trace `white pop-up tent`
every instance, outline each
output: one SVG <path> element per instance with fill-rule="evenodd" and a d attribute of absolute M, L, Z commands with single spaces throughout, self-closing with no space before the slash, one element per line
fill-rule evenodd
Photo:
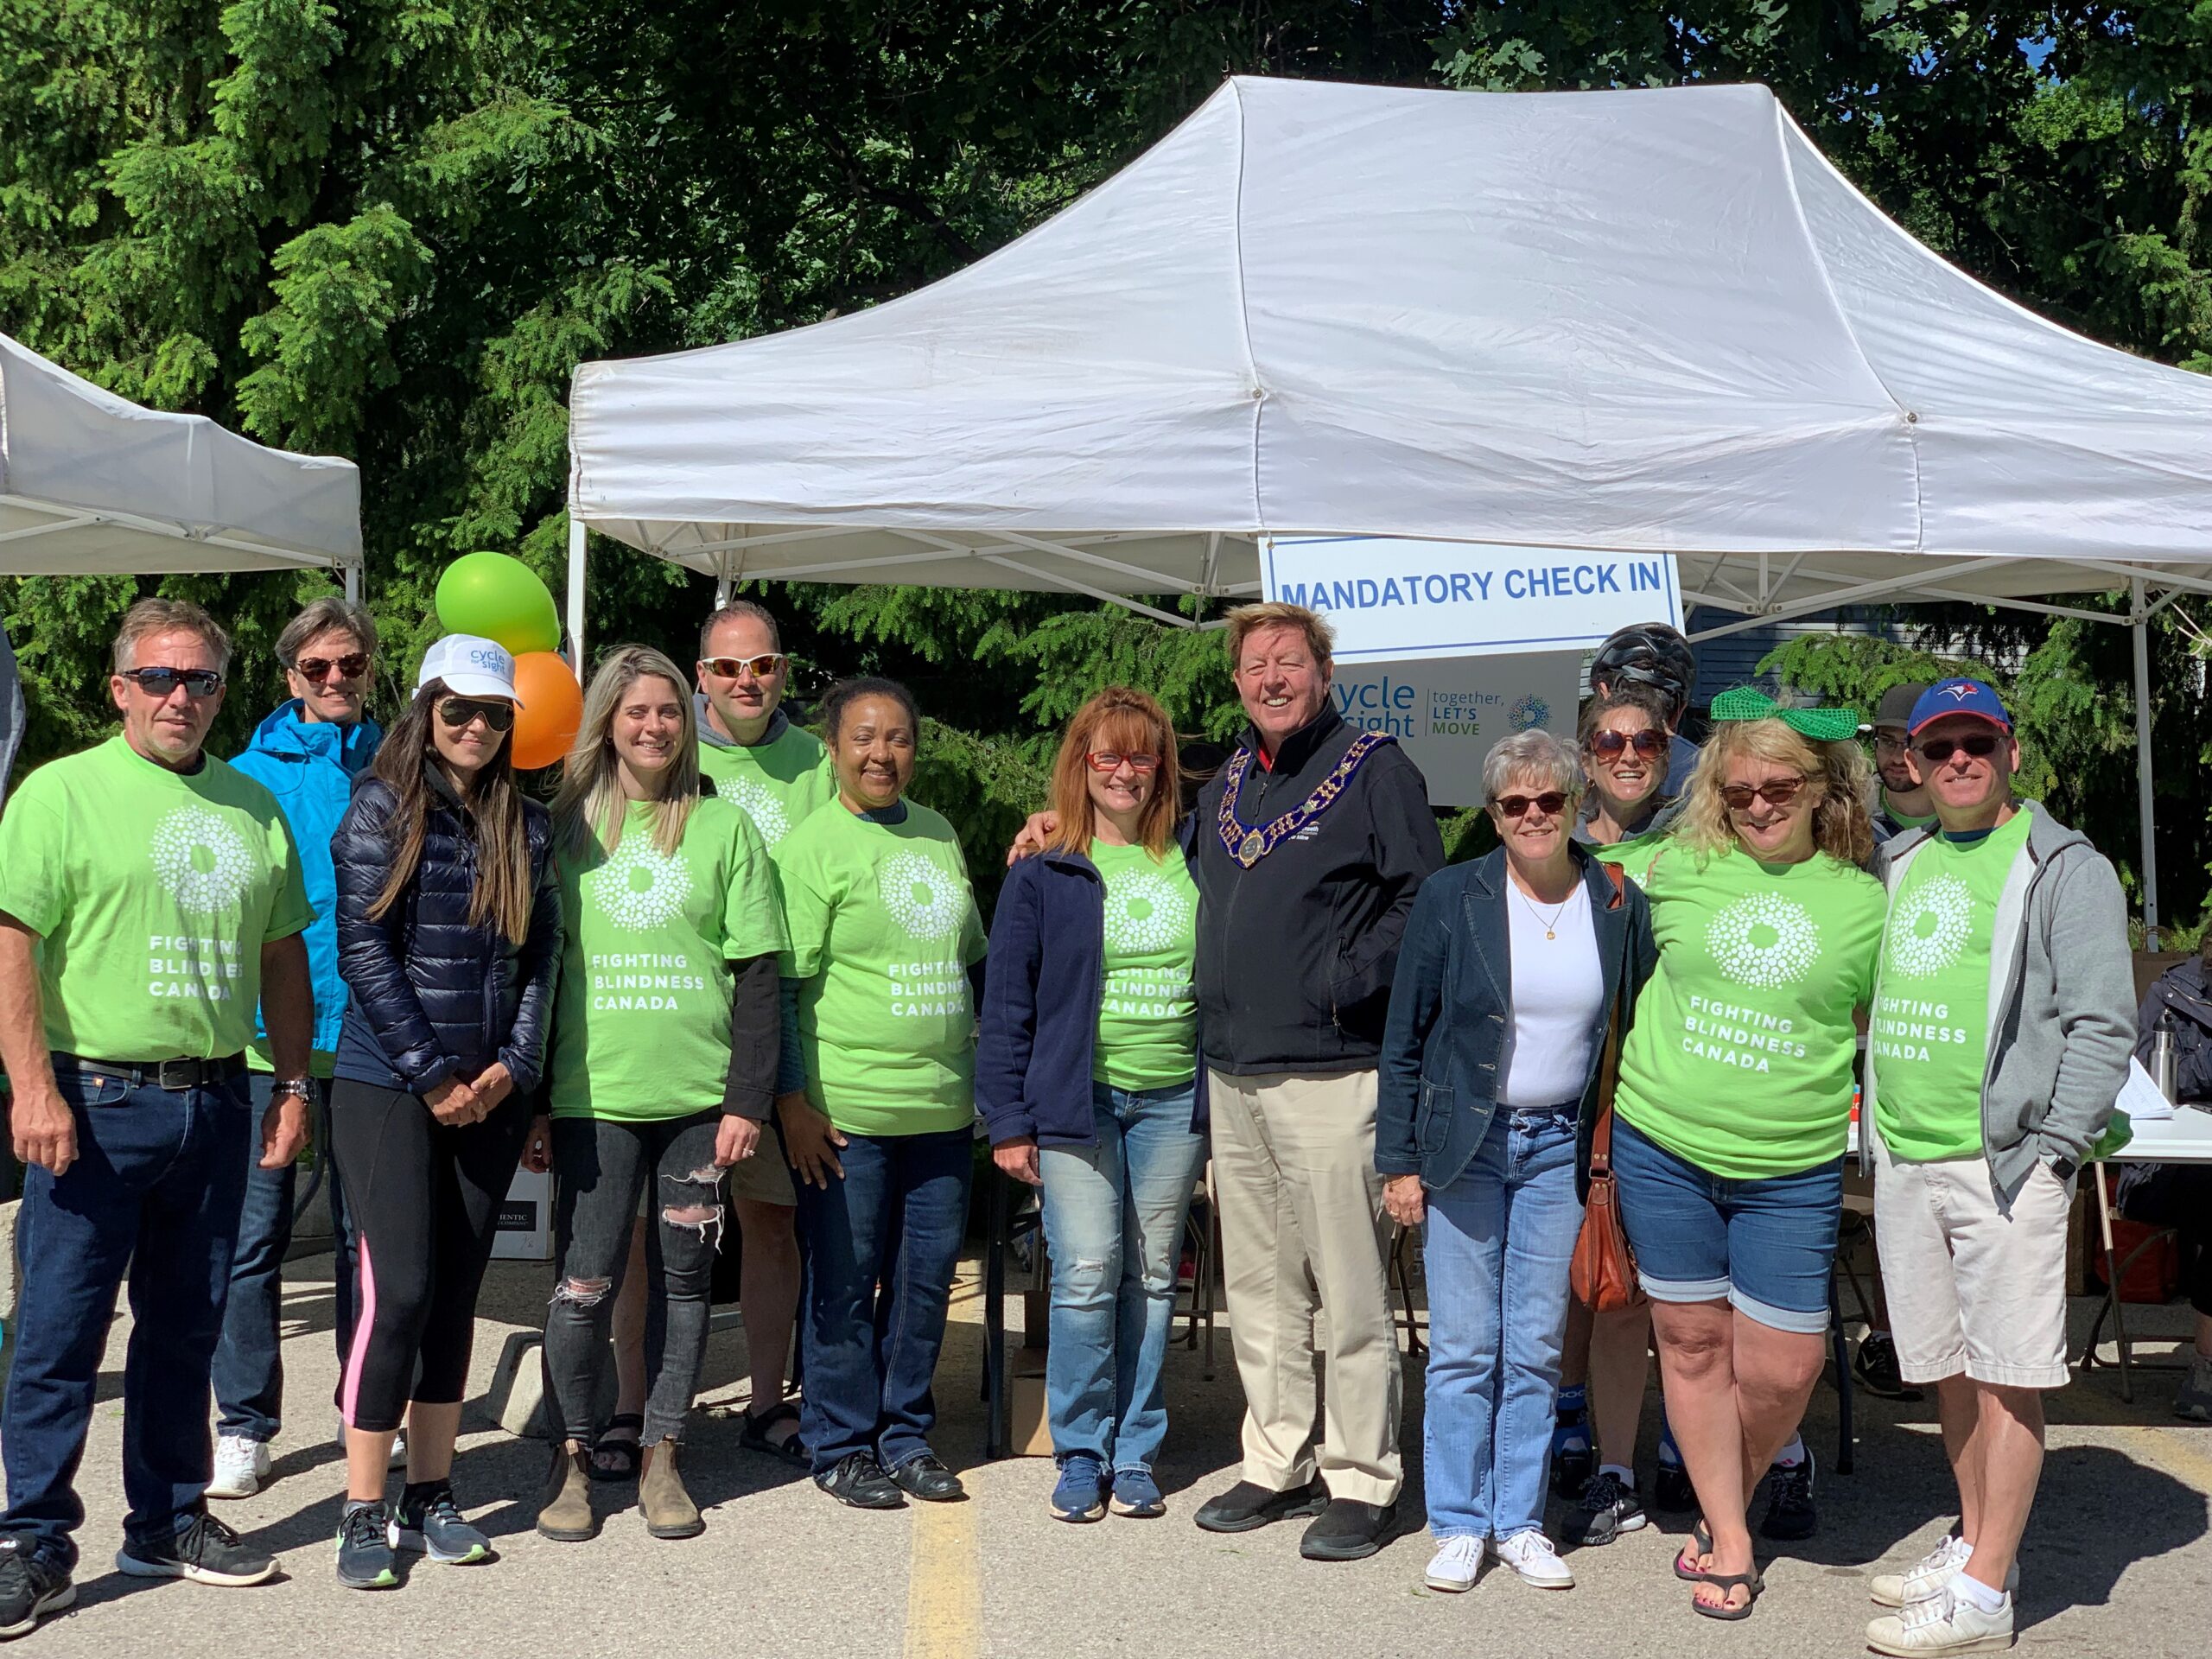
<path fill-rule="evenodd" d="M 1147 154 L 1052 220 L 967 270 L 876 309 L 735 346 L 579 367 L 572 391 L 570 632 L 580 640 L 586 528 L 717 576 L 985 586 L 1117 596 L 1256 592 L 1256 538 L 1269 533 L 1408 536 L 1474 543 L 1677 553 L 1686 601 L 1762 620 L 1863 602 L 1955 597 L 2069 612 L 2052 594 L 2129 588 L 2135 624 L 2139 686 L 2148 680 L 2141 623 L 2175 592 L 2212 590 L 2212 381 L 2095 345 L 2010 302 L 1918 245 L 1833 169 L 1764 87 L 1493 95 L 1236 79 Z M 2142 732 L 2145 872 L 2150 870 L 2147 727 Z"/>
<path fill-rule="evenodd" d="M 253 443 L 200 416 L 149 410 L 109 393 L 0 334 L 0 575 L 93 575 L 325 567 L 341 569 L 349 592 L 357 592 L 362 559 L 358 469 L 349 461 L 293 454 Z"/>

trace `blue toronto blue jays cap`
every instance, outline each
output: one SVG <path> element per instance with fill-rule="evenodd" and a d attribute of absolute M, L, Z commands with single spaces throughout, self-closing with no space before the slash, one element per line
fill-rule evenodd
<path fill-rule="evenodd" d="M 1961 677 L 1940 681 L 1925 690 L 1914 703 L 1908 724 L 1908 734 L 1915 734 L 1936 720 L 1953 715 L 1966 715 L 1985 720 L 2010 734 L 2013 728 L 2008 714 L 1993 688 L 1976 679 Z"/>

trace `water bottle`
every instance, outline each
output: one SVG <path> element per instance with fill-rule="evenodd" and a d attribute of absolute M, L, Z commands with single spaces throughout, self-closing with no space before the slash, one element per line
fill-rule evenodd
<path fill-rule="evenodd" d="M 2149 1071 L 2159 1091 L 2168 1101 L 2177 1104 L 2177 1051 L 2171 1013 L 2162 1016 L 2153 1034 Z"/>

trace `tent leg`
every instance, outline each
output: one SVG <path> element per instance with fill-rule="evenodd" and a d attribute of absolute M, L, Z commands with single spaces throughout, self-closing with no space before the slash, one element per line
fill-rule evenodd
<path fill-rule="evenodd" d="M 585 620 L 584 613 L 587 528 L 571 512 L 569 523 L 569 564 L 567 590 L 567 621 L 571 651 L 574 654 L 573 668 L 581 678 L 585 673 Z"/>
<path fill-rule="evenodd" d="M 349 565 L 344 569 L 342 578 L 344 597 L 350 602 L 359 603 L 360 600 L 362 580 L 362 567 L 359 565 Z"/>
<path fill-rule="evenodd" d="M 2159 949 L 2159 918 L 2153 812 L 2153 779 L 2151 741 L 2152 703 L 2145 583 L 2139 576 L 2131 581 L 2131 639 L 2133 664 L 2139 809 L 2141 844 L 2142 896 L 2145 949 L 2154 953 Z"/>

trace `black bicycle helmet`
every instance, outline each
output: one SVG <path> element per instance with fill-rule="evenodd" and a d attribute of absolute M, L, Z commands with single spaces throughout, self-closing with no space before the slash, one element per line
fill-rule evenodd
<path fill-rule="evenodd" d="M 1694 655 L 1683 635 L 1664 623 L 1647 623 L 1624 627 L 1608 637 L 1594 655 L 1588 675 L 1592 685 L 1633 683 L 1652 685 L 1668 698 L 1677 717 L 1688 708 L 1696 670 Z"/>

